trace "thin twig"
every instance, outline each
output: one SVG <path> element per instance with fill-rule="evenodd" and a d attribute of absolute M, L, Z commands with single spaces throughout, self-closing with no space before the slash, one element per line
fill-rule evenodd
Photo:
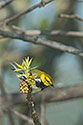
<path fill-rule="evenodd" d="M 72 37 L 76 37 L 83 38 L 83 32 L 72 31 L 68 31 L 56 30 L 49 31 L 47 30 L 24 30 L 19 27 L 15 26 L 13 26 L 11 27 L 15 30 L 14 31 L 16 30 L 18 33 L 22 33 L 26 35 L 32 36 L 36 35 L 40 35 L 53 36 L 66 36 L 69 37 L 67 36 Z"/>
<path fill-rule="evenodd" d="M 64 18 L 72 19 L 76 19 L 83 22 L 83 18 L 79 17 L 81 16 L 76 15 L 72 15 L 64 14 L 60 14 L 59 17 Z"/>
<path fill-rule="evenodd" d="M 31 116 L 32 114 L 33 121 L 35 125 L 41 125 L 41 124 L 37 115 L 36 112 L 33 101 L 31 91 L 31 87 L 29 87 L 29 90 L 27 94 L 27 100 L 29 107 L 31 111 Z"/>
<path fill-rule="evenodd" d="M 22 12 L 11 17 L 4 20 L 5 21 L 0 22 L 0 27 L 6 25 L 10 22 L 13 21 L 18 18 L 28 13 L 29 13 L 35 9 L 40 7 L 44 7 L 43 6 L 42 2 L 39 3 L 35 5 L 34 5 L 23 12 Z M 49 0 L 44 3 L 45 5 L 55 0 Z"/>
<path fill-rule="evenodd" d="M 0 4 L 0 9 L 8 5 L 12 2 L 13 2 L 13 0 L 10 0 L 6 1 L 1 1 Z"/>
<path fill-rule="evenodd" d="M 2 77 L 0 75 L 0 86 L 2 94 L 2 95 L 4 98 L 4 102 L 7 102 L 8 101 L 7 97 L 4 86 L 3 83 L 4 85 Z M 12 113 L 9 107 L 8 108 L 8 112 L 7 110 L 10 121 L 11 125 L 14 125 L 14 120 L 12 114 Z"/>
<path fill-rule="evenodd" d="M 31 43 L 43 45 L 51 48 L 58 49 L 58 50 L 66 52 L 77 55 L 81 57 L 83 57 L 83 51 L 78 49 L 71 46 L 68 46 L 61 43 L 55 41 L 47 40 L 41 38 L 35 37 L 31 37 L 27 35 L 15 33 L 13 32 L 11 32 L 0 30 L 0 35 L 4 36 L 5 37 L 16 39 L 24 40 L 26 42 L 31 42 Z"/>
<path fill-rule="evenodd" d="M 28 117 L 25 115 L 20 113 L 13 109 L 10 110 L 17 116 L 22 119 L 26 121 L 30 124 L 33 124 L 33 122 L 32 118 Z"/>

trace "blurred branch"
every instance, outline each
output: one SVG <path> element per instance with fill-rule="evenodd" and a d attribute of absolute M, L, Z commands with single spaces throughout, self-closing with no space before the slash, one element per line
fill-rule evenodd
<path fill-rule="evenodd" d="M 32 118 L 28 117 L 25 115 L 20 113 L 13 109 L 10 110 L 17 116 L 22 119 L 26 121 L 31 125 L 32 124 L 33 125 L 33 121 Z"/>
<path fill-rule="evenodd" d="M 62 18 L 72 19 L 76 19 L 83 22 L 83 18 L 79 17 L 81 16 L 76 15 L 72 15 L 64 14 L 60 14 L 59 17 Z"/>
<path fill-rule="evenodd" d="M 7 102 L 8 101 L 7 96 L 5 91 L 4 84 L 2 77 L 0 75 L 0 86 L 2 94 L 2 98 L 4 98 L 4 102 Z M 8 109 L 7 113 L 8 111 L 8 115 L 10 120 L 11 125 L 14 125 L 14 120 L 12 114 L 12 113 L 9 107 L 6 109 Z"/>
<path fill-rule="evenodd" d="M 10 22 L 13 21 L 18 18 L 26 14 L 31 12 L 32 11 L 37 8 L 43 7 L 48 4 L 49 3 L 55 1 L 53 0 L 49 0 L 44 2 L 44 6 L 43 6 L 42 1 L 39 3 L 35 5 L 34 5 L 23 12 L 22 12 L 11 17 L 4 20 L 5 21 L 0 22 L 0 27 L 6 25 Z"/>
<path fill-rule="evenodd" d="M 83 98 L 83 84 L 79 84 L 81 85 L 67 86 L 69 87 L 55 88 L 49 88 L 42 91 L 38 93 L 33 94 L 33 100 L 35 103 L 36 104 L 40 104 L 42 101 L 42 99 L 44 103 L 46 103 L 59 102 L 72 99 L 76 99 Z M 11 103 L 11 105 L 15 105 L 19 104 L 26 103 L 26 95 L 24 94 L 14 93 L 12 94 L 7 94 L 8 102 L 12 102 Z M 3 104 L 3 98 L 1 95 L 0 98 L 2 105 L 0 107 L 3 108 L 7 108 L 7 106 L 11 106 L 6 104 L 7 102 L 6 102 L 4 106 Z"/>
<path fill-rule="evenodd" d="M 17 53 L 9 51 L 5 51 L 3 54 L 3 55 L 0 56 L 0 73 L 4 70 L 4 66 L 10 66 L 11 68 L 10 63 L 11 62 L 18 60 L 19 60 L 25 56 L 26 56 L 26 55 L 25 51 L 24 53 Z"/>
<path fill-rule="evenodd" d="M 7 31 L 0 30 L 0 35 L 4 36 L 5 37 L 16 39 L 24 40 L 26 42 L 31 42 L 31 43 L 43 45 L 51 48 L 58 49 L 58 50 L 66 52 L 77 55 L 81 57 L 83 57 L 83 51 L 78 49 L 71 46 L 68 46 L 61 43 L 55 41 L 47 40 L 40 38 L 36 37 L 32 37 L 21 33 L 22 34 Z"/>
<path fill-rule="evenodd" d="M 45 113 L 46 115 L 46 108 L 45 103 L 41 102 L 40 107 L 41 108 L 40 111 L 40 120 L 42 125 L 47 125 L 46 117 Z"/>
<path fill-rule="evenodd" d="M 19 33 L 24 33 L 26 35 L 30 35 L 31 36 L 36 35 L 40 35 L 53 36 L 63 36 L 76 37 L 83 38 L 83 32 L 72 31 L 68 31 L 56 30 L 49 31 L 47 30 L 24 30 L 16 26 L 13 26 L 11 27 Z"/>
<path fill-rule="evenodd" d="M 10 0 L 6 1 L 1 1 L 0 4 L 0 9 L 6 6 L 12 2 L 13 2 L 13 0 Z"/>

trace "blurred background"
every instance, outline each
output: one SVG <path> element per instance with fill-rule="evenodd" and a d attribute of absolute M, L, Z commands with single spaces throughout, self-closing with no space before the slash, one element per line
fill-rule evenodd
<path fill-rule="evenodd" d="M 83 60 L 81 57 L 54 49 L 47 47 L 39 45 L 35 45 L 31 43 L 20 41 L 22 40 L 17 40 L 6 38 L 2 38 L 1 36 L 0 41 L 0 76 L 3 82 L 6 93 L 10 94 L 13 93 L 20 93 L 18 87 L 19 89 L 19 81 L 15 73 L 11 70 L 10 63 L 15 61 L 19 63 L 26 57 L 29 56 L 34 58 L 33 64 L 39 66 L 38 68 L 46 72 L 53 77 L 53 84 L 58 87 L 60 87 L 78 84 L 83 84 Z M 83 1 L 81 0 L 54 0 L 56 1 L 52 2 L 44 7 L 35 9 L 35 10 L 19 18 L 14 21 L 10 22 L 8 26 L 1 27 L 1 29 L 5 30 L 14 31 L 12 28 L 13 25 L 17 26 L 24 30 L 55 30 L 76 31 L 83 31 L 83 22 L 73 19 L 69 19 L 61 18 L 60 19 L 58 15 L 62 13 L 80 15 L 78 16 L 83 17 Z M 52 125 L 83 125 L 83 99 L 80 99 L 71 101 L 63 102 L 46 104 L 45 107 L 45 112 L 47 123 L 47 124 Z M 8 5 L 4 8 L 0 9 L 0 19 L 1 21 L 16 14 L 21 12 L 34 5 L 40 2 L 39 0 L 15 0 L 10 4 Z M 43 38 L 57 41 L 67 45 L 75 47 L 81 49 L 83 49 L 83 40 L 82 38 L 59 36 L 52 37 L 48 36 L 40 36 Z M 7 113 L 2 111 L 0 107 L 0 125 L 9 125 L 10 123 Z M 20 104 L 16 106 L 11 107 L 18 111 L 24 114 L 26 114 L 26 104 L 24 103 L 25 104 Z M 17 117 L 13 114 L 13 116 L 15 120 L 15 125 L 25 125 L 28 123 L 27 122 Z M 6 0 L 0 0 L 0 2 L 3 1 L 8 1 Z M 1 91 L 0 89 L 0 93 L 1 95 Z"/>

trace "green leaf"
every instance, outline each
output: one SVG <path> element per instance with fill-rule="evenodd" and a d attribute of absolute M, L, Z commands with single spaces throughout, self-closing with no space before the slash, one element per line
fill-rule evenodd
<path fill-rule="evenodd" d="M 19 68 L 15 69 L 14 72 L 17 72 L 22 70 Z"/>
<path fill-rule="evenodd" d="M 32 57 L 28 63 L 28 65 L 29 67 L 31 63 L 33 58 Z"/>
<path fill-rule="evenodd" d="M 21 70 L 22 68 L 23 67 L 19 64 L 15 62 L 14 62 L 16 66 L 18 66 Z"/>

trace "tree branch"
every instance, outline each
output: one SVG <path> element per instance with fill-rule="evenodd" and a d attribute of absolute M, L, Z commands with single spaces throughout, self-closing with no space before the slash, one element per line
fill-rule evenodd
<path fill-rule="evenodd" d="M 32 118 L 28 117 L 25 115 L 20 113 L 13 109 L 10 110 L 17 116 L 22 119 L 26 121 L 31 125 L 32 124 L 33 125 L 33 121 Z"/>
<path fill-rule="evenodd" d="M 24 40 L 26 42 L 31 42 L 31 43 L 43 45 L 51 48 L 58 49 L 58 50 L 66 52 L 77 55 L 81 57 L 83 57 L 83 51 L 78 49 L 71 46 L 68 46 L 58 42 L 49 40 L 42 39 L 37 37 L 33 37 L 26 35 L 12 32 L 4 31 L 0 30 L 0 35 L 4 36 L 5 37 L 16 39 Z"/>
<path fill-rule="evenodd" d="M 67 36 L 72 37 L 76 37 L 83 38 L 83 32 L 72 31 L 68 31 L 56 30 L 49 31 L 47 30 L 24 30 L 19 27 L 15 26 L 12 26 L 12 27 L 14 30 L 15 32 L 15 30 L 19 33 L 23 33 L 23 34 L 31 36 L 38 35 L 52 36 L 66 36 L 69 37 Z"/>
<path fill-rule="evenodd" d="M 83 84 L 79 84 L 81 85 L 75 85 L 66 87 L 58 88 L 49 88 L 42 91 L 38 93 L 33 94 L 33 100 L 35 103 L 36 104 L 40 104 L 42 101 L 43 98 L 43 102 L 46 103 L 59 102 L 68 100 L 72 99 L 76 99 L 83 98 Z M 9 105 L 5 103 L 5 105 L 3 105 L 3 98 L 4 97 L 0 96 L 0 101 L 1 99 L 2 106 L 0 106 L 2 108 L 6 108 L 11 105 L 15 105 L 19 104 L 26 103 L 26 94 L 12 93 L 14 94 L 7 94 L 7 98 L 8 98 Z"/>
<path fill-rule="evenodd" d="M 0 4 L 0 9 L 6 6 L 12 2 L 13 2 L 13 0 L 10 0 L 6 1 L 1 1 Z"/>
<path fill-rule="evenodd" d="M 30 107 L 31 114 L 33 119 L 34 125 L 41 125 L 40 120 L 39 122 L 39 118 L 36 112 L 33 100 L 31 90 L 32 90 L 29 86 L 29 90 L 27 94 L 27 98 L 26 98 L 28 103 L 29 109 Z"/>
<path fill-rule="evenodd" d="M 41 101 L 40 108 L 40 120 L 42 125 L 47 125 L 46 116 L 45 117 L 46 111 L 46 104 L 45 104 L 42 102 Z"/>
<path fill-rule="evenodd" d="M 0 86 L 3 98 L 4 98 L 4 102 L 7 102 L 8 101 L 7 97 L 4 86 L 3 84 L 4 84 L 2 77 L 0 75 Z M 8 111 L 8 115 L 10 120 L 11 125 L 14 125 L 14 120 L 12 114 L 12 113 L 9 107 L 6 109 L 8 109 L 7 113 Z"/>
<path fill-rule="evenodd" d="M 12 21 L 13 21 L 18 18 L 26 14 L 31 12 L 32 11 L 37 8 L 43 7 L 43 5 L 41 1 L 40 3 L 39 3 L 35 5 L 34 5 L 23 12 L 22 12 L 11 17 L 4 20 L 5 21 L 0 22 L 0 27 L 6 25 Z M 47 0 L 49 1 L 45 1 L 44 4 L 45 5 L 47 5 L 49 3 L 55 1 L 53 0 Z"/>
<path fill-rule="evenodd" d="M 59 17 L 62 18 L 72 19 L 76 19 L 83 22 L 83 18 L 79 17 L 81 16 L 76 15 L 72 15 L 64 14 L 60 14 Z"/>

